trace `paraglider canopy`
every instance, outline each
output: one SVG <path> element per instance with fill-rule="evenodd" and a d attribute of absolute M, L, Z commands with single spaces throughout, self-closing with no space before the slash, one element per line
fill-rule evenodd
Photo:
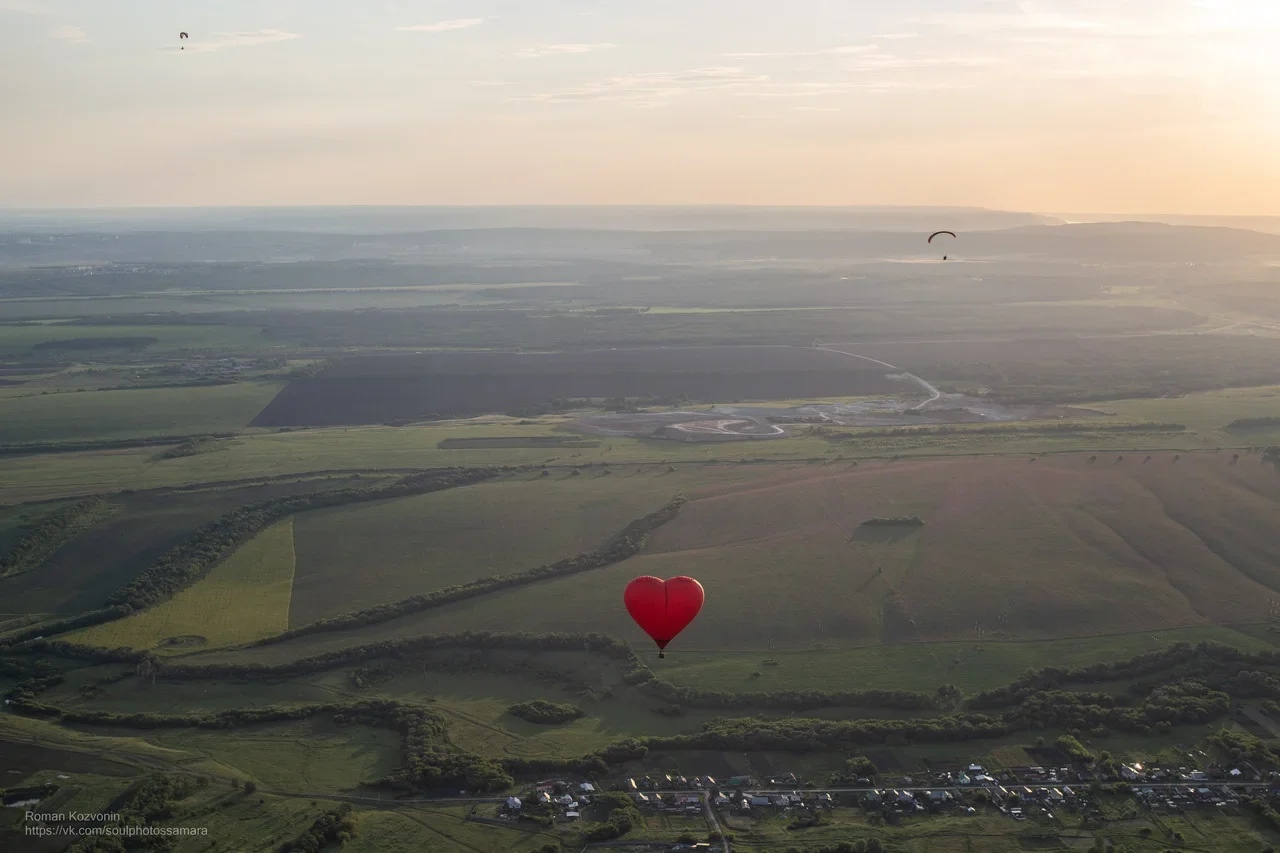
<path fill-rule="evenodd" d="M 942 234 L 946 234 L 956 238 L 955 232 L 944 230 L 942 231 L 937 231 L 931 234 L 926 242 L 931 243 L 934 238 L 935 237 Z"/>

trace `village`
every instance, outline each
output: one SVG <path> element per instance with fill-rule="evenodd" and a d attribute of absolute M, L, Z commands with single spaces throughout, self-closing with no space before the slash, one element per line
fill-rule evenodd
<path fill-rule="evenodd" d="M 1100 800 L 1132 803 L 1123 811 L 1158 815 L 1210 810 L 1239 815 L 1244 797 L 1280 798 L 1280 775 L 1260 772 L 1247 763 L 1234 767 L 1211 765 L 1204 769 L 1119 763 L 1113 773 L 1067 767 L 1017 767 L 991 772 L 975 763 L 962 767 L 897 778 L 857 777 L 848 785 L 822 784 L 788 773 L 761 779 L 743 775 L 718 780 L 708 775 L 685 776 L 669 774 L 620 779 L 604 787 L 593 781 L 543 780 L 518 796 L 509 796 L 498 807 L 498 820 L 532 819 L 561 824 L 604 819 L 609 806 L 596 804 L 603 791 L 613 803 L 621 791 L 642 814 L 705 819 L 713 842 L 722 824 L 727 830 L 744 829 L 753 821 L 786 818 L 793 829 L 822 823 L 833 809 L 858 809 L 870 822 L 892 826 L 910 818 L 995 811 L 1013 821 L 1055 822 L 1073 814 L 1072 822 L 1102 824 L 1109 820 Z M 687 840 L 663 850 L 713 849 L 711 841 Z"/>

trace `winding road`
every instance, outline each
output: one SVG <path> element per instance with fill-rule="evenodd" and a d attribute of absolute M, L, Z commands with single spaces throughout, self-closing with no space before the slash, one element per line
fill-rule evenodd
<path fill-rule="evenodd" d="M 837 353 L 853 357 L 888 368 L 906 377 L 920 385 L 931 397 L 910 408 L 914 410 L 919 410 L 936 400 L 941 398 L 942 394 L 937 388 L 927 381 L 911 373 L 886 362 L 856 353 L 827 346 L 817 345 L 815 349 Z"/>

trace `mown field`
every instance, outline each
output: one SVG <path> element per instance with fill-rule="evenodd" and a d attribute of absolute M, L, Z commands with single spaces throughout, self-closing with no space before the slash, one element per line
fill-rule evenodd
<path fill-rule="evenodd" d="M 291 381 L 252 422 L 256 426 L 371 424 L 397 420 L 507 413 L 542 406 L 549 400 L 567 398 L 646 397 L 724 401 L 803 395 L 890 393 L 907 387 L 902 381 L 887 379 L 885 366 L 831 351 L 798 347 L 723 346 L 620 349 L 559 353 L 460 352 L 391 356 L 366 356 L 343 359 L 315 377 Z"/>
<path fill-rule="evenodd" d="M 172 388 L 72 391 L 49 393 L 8 394 L 3 401 L 5 416 L 0 422 L 0 444 L 41 443 L 82 440 L 138 437 L 152 435 L 182 435 L 236 431 L 246 426 L 273 398 L 282 386 L 281 382 L 239 382 L 225 385 Z"/>
<path fill-rule="evenodd" d="M 651 467 L 622 469 L 609 475 L 589 468 L 578 477 L 559 470 L 553 477 L 526 476 L 409 498 L 327 509 L 301 514 L 293 525 L 298 564 L 289 619 L 293 626 L 485 577 L 522 571 L 597 548 L 635 519 L 662 506 L 676 494 L 707 481 L 704 472 Z M 730 469 L 710 476 L 726 482 L 743 482 L 751 473 Z"/>
<path fill-rule="evenodd" d="M 295 566 L 293 522 L 291 518 L 272 525 L 234 553 L 200 581 L 157 606 L 126 618 L 67 635 L 69 641 L 109 648 L 127 647 L 172 652 L 189 651 L 194 648 L 215 648 L 249 642 L 279 633 L 287 628 Z"/>

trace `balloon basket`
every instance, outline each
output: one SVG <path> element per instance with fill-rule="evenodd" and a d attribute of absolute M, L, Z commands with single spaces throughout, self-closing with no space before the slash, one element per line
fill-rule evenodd
<path fill-rule="evenodd" d="M 660 650 L 658 657 L 661 659 L 665 657 L 665 653 L 661 651 Z"/>

